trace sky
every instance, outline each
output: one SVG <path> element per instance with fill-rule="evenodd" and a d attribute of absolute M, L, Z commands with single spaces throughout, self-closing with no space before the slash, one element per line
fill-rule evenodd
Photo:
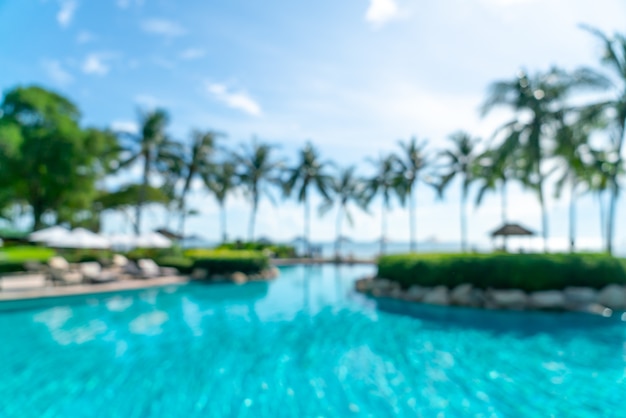
<path fill-rule="evenodd" d="M 521 68 L 534 73 L 557 65 L 570 71 L 580 66 L 597 66 L 602 49 L 598 40 L 578 26 L 584 23 L 611 34 L 624 29 L 626 4 L 619 0 L 592 2 L 584 0 L 449 0 L 445 1 L 371 0 L 292 2 L 276 0 L 212 2 L 197 0 L 0 0 L 0 76 L 0 88 L 4 91 L 18 85 L 41 84 L 70 97 L 83 111 L 83 125 L 136 130 L 137 110 L 164 106 L 171 115 L 170 134 L 184 142 L 193 128 L 218 130 L 227 134 L 221 143 L 232 148 L 255 137 L 277 145 L 277 153 L 293 162 L 298 149 L 310 139 L 325 158 L 343 166 L 356 165 L 363 176 L 372 172 L 367 160 L 397 149 L 397 141 L 412 138 L 427 140 L 432 153 L 446 146 L 450 134 L 460 129 L 486 139 L 511 115 L 498 111 L 482 119 L 478 110 L 492 81 L 514 78 Z M 424 185 L 418 189 L 418 239 L 459 242 L 459 183 L 453 183 L 442 200 Z M 259 210 L 256 235 L 288 241 L 303 231 L 303 209 L 291 200 L 274 206 L 265 198 Z M 189 205 L 202 213 L 188 219 L 187 230 L 213 240 L 219 239 L 219 217 L 216 202 L 197 183 Z M 489 246 L 488 233 L 500 224 L 500 204 L 497 196 L 489 194 L 480 207 L 468 206 L 470 243 L 477 246 Z M 537 231 L 541 229 L 540 208 L 534 195 L 516 186 L 509 189 L 509 218 Z M 582 248 L 593 248 L 601 242 L 598 202 L 588 195 L 579 199 L 577 227 Z M 354 226 L 343 231 L 354 240 L 373 241 L 380 236 L 380 202 L 374 201 L 369 214 L 353 209 Z M 549 208 L 551 248 L 563 248 L 567 241 L 567 197 L 556 201 L 550 188 Z M 240 194 L 228 201 L 229 236 L 245 238 L 250 207 Z M 408 214 L 395 201 L 389 219 L 389 240 L 408 241 Z M 313 241 L 331 241 L 335 235 L 335 215 L 333 211 L 322 218 L 313 217 L 311 229 Z M 127 232 L 131 228 L 123 218 L 112 213 L 105 218 L 105 232 Z M 617 248 L 626 253 L 626 222 L 618 216 L 625 211 L 626 204 L 621 200 L 617 219 Z M 167 216 L 159 209 L 149 210 L 144 229 L 163 226 Z M 138 178 L 138 166 L 111 182 L 113 186 Z"/>

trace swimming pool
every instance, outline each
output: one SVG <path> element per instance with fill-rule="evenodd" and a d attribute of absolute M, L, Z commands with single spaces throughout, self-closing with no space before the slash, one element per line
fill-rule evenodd
<path fill-rule="evenodd" d="M 281 278 L 271 283 L 253 283 L 242 286 L 196 284 L 90 297 L 57 299 L 37 308 L 0 312 L 0 416 L 5 417 L 196 417 L 361 417 L 422 416 L 427 417 L 510 416 L 626 417 L 626 324 L 618 314 L 610 319 L 569 313 L 561 314 L 496 312 L 423 306 L 388 300 L 372 301 L 352 292 L 353 280 L 373 272 L 372 267 L 282 267 Z"/>

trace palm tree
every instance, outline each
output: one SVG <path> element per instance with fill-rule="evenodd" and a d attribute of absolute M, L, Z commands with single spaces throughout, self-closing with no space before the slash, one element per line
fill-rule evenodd
<path fill-rule="evenodd" d="M 353 217 L 349 211 L 351 202 L 361 209 L 366 210 L 365 185 L 364 181 L 356 176 L 355 171 L 355 167 L 352 166 L 347 168 L 339 170 L 336 176 L 332 176 L 329 181 L 330 199 L 327 199 L 320 207 L 320 214 L 324 214 L 331 209 L 335 202 L 338 206 L 336 224 L 336 232 L 335 251 L 336 257 L 340 257 L 342 236 L 342 222 L 345 217 L 351 227 L 353 224 Z"/>
<path fill-rule="evenodd" d="M 417 251 L 416 232 L 416 216 L 415 218 L 416 204 L 415 197 L 420 171 L 429 165 L 428 164 L 424 151 L 427 143 L 424 141 L 418 145 L 416 137 L 409 141 L 405 142 L 399 141 L 399 145 L 402 151 L 402 155 L 398 160 L 399 171 L 398 176 L 404 190 L 404 195 L 401 199 L 403 202 L 408 197 L 410 232 L 410 251 Z"/>
<path fill-rule="evenodd" d="M 542 211 L 542 228 L 544 243 L 544 250 L 547 251 L 548 229 L 548 221 L 545 200 L 544 186 L 547 175 L 544 168 L 548 150 L 559 126 L 559 118 L 563 111 L 566 97 L 574 87 L 597 84 L 598 78 L 585 69 L 569 74 L 554 68 L 547 72 L 531 77 L 522 70 L 514 80 L 496 82 L 491 85 L 489 95 L 482 108 L 483 117 L 496 107 L 506 107 L 514 112 L 514 119 L 501 127 L 497 132 L 504 132 L 506 138 L 504 142 L 510 152 L 515 152 L 515 157 L 521 166 L 521 182 L 537 192 Z"/>
<path fill-rule="evenodd" d="M 169 119 L 167 113 L 161 109 L 146 112 L 140 111 L 139 116 L 140 131 L 138 135 L 128 135 L 130 143 L 126 149 L 130 152 L 130 156 L 121 163 L 120 167 L 126 167 L 139 160 L 143 163 L 142 176 L 142 186 L 139 190 L 136 209 L 134 229 L 136 234 L 140 233 L 142 211 L 145 201 L 150 177 L 153 173 L 167 171 L 168 167 L 172 167 L 180 157 L 180 144 L 171 140 L 165 131 Z"/>
<path fill-rule="evenodd" d="M 609 177 L 610 199 L 606 229 L 606 249 L 608 253 L 612 253 L 615 227 L 615 215 L 619 190 L 618 177 L 623 160 L 623 150 L 626 137 L 626 36 L 617 33 L 611 38 L 599 30 L 588 26 L 582 27 L 590 32 L 602 41 L 604 48 L 604 53 L 600 63 L 613 74 L 613 83 L 607 78 L 596 72 L 598 79 L 597 86 L 604 88 L 612 86 L 614 94 L 612 99 L 593 104 L 590 108 L 608 114 L 614 129 L 611 139 L 609 154 L 609 161 L 616 169 L 612 169 Z"/>
<path fill-rule="evenodd" d="M 227 237 L 226 202 L 227 198 L 237 186 L 236 166 L 233 162 L 227 161 L 218 164 L 214 164 L 209 171 L 202 173 L 202 177 L 206 186 L 216 199 L 220 208 L 221 228 L 222 242 L 227 242 Z"/>
<path fill-rule="evenodd" d="M 237 180 L 244 190 L 251 202 L 252 206 L 248 233 L 250 242 L 254 240 L 254 234 L 255 220 L 260 198 L 264 195 L 272 199 L 268 186 L 280 184 L 279 175 L 277 172 L 283 165 L 282 161 L 273 159 L 272 152 L 274 148 L 271 144 L 259 143 L 255 138 L 250 145 L 242 144 L 240 152 L 233 155 L 234 160 L 238 167 Z"/>
<path fill-rule="evenodd" d="M 441 197 L 446 188 L 457 175 L 461 176 L 460 227 L 461 225 L 461 248 L 464 253 L 467 249 L 466 202 L 470 184 L 473 179 L 473 173 L 477 158 L 475 147 L 480 139 L 474 139 L 468 134 L 464 132 L 458 132 L 451 135 L 449 139 L 452 141 L 452 148 L 447 150 L 442 151 L 440 155 L 447 160 L 443 168 L 448 172 L 441 176 L 441 182 L 439 185 L 439 192 Z"/>
<path fill-rule="evenodd" d="M 184 237 L 185 232 L 184 228 L 187 213 L 186 210 L 186 197 L 191 187 L 192 180 L 196 177 L 210 170 L 211 158 L 215 148 L 215 144 L 219 134 L 212 131 L 203 131 L 194 130 L 191 135 L 191 146 L 188 154 L 182 159 L 184 168 L 184 184 L 180 196 L 180 215 L 179 234 Z"/>
<path fill-rule="evenodd" d="M 382 196 L 381 202 L 382 206 L 381 219 L 381 230 L 380 253 L 384 255 L 386 247 L 387 223 L 387 212 L 390 208 L 391 198 L 392 194 L 399 196 L 404 196 L 397 174 L 398 158 L 393 154 L 386 156 L 381 156 L 376 160 L 368 160 L 376 167 L 376 174 L 367 181 L 367 201 L 368 205 L 375 196 L 379 194 Z"/>
<path fill-rule="evenodd" d="M 574 252 L 575 248 L 576 222 L 576 199 L 580 193 L 579 186 L 588 182 L 595 173 L 594 160 L 594 152 L 588 143 L 593 130 L 601 128 L 604 124 L 601 119 L 593 121 L 583 113 L 583 117 L 579 117 L 574 121 L 567 124 L 565 115 L 561 118 L 560 127 L 555 135 L 556 143 L 554 154 L 560 162 L 561 174 L 556 183 L 555 194 L 558 199 L 561 195 L 563 188 L 568 184 L 570 189 L 569 198 L 569 232 L 570 252 Z"/>
<path fill-rule="evenodd" d="M 310 256 L 310 212 L 309 191 L 312 185 L 325 199 L 329 199 L 328 188 L 331 177 L 325 171 L 326 167 L 331 163 L 321 161 L 318 152 L 309 141 L 299 153 L 299 160 L 295 166 L 286 169 L 285 173 L 286 179 L 283 185 L 285 195 L 289 196 L 295 191 L 297 194 L 297 202 L 304 204 L 304 238 L 306 242 L 306 253 Z"/>

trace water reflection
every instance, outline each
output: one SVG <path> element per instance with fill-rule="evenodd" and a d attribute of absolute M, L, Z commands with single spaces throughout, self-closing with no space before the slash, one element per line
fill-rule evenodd
<path fill-rule="evenodd" d="M 521 336 L 531 336 L 542 333 L 565 333 L 592 328 L 604 327 L 608 328 L 619 326 L 626 328 L 618 316 L 608 318 L 584 313 L 566 312 L 516 311 L 478 309 L 461 307 L 446 307 L 408 302 L 387 298 L 375 298 L 377 309 L 384 312 L 408 316 L 422 320 L 427 326 L 466 329 L 486 330 L 496 333 L 514 333 Z"/>

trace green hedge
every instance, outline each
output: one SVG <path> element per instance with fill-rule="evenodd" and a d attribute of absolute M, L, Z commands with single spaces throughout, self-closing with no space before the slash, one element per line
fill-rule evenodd
<path fill-rule="evenodd" d="M 238 250 L 261 251 L 268 251 L 272 253 L 273 257 L 278 258 L 296 258 L 296 251 L 294 246 L 274 244 L 270 244 L 255 242 L 234 242 L 232 243 L 224 243 L 219 245 L 215 250 Z"/>
<path fill-rule="evenodd" d="M 55 251 L 52 249 L 44 247 L 30 246 L 13 246 L 15 247 L 0 248 L 0 262 L 19 262 L 32 261 L 45 262 L 55 255 Z"/>
<path fill-rule="evenodd" d="M 192 270 L 193 264 L 193 260 L 189 258 L 172 256 L 167 256 L 156 260 L 155 261 L 159 266 L 164 267 L 171 267 L 175 268 L 182 274 L 190 274 Z"/>
<path fill-rule="evenodd" d="M 194 260 L 193 262 L 192 269 L 206 269 L 210 275 L 219 274 L 227 274 L 235 272 L 241 272 L 247 274 L 256 274 L 269 267 L 269 258 L 261 252 L 255 251 L 239 251 L 217 250 L 190 250 L 185 252 L 186 256 Z"/>
<path fill-rule="evenodd" d="M 401 254 L 381 257 L 378 262 L 378 276 L 399 282 L 405 288 L 415 284 L 425 286 L 445 285 L 450 288 L 463 283 L 470 283 L 479 288 L 521 289 L 527 291 L 562 289 L 568 286 L 585 286 L 600 288 L 611 283 L 626 284 L 626 260 L 598 254 L 484 254 L 462 255 L 439 255 Z"/>
<path fill-rule="evenodd" d="M 24 263 L 22 262 L 8 261 L 3 261 L 5 262 L 0 262 L 0 275 L 4 273 L 22 272 L 25 271 Z"/>

